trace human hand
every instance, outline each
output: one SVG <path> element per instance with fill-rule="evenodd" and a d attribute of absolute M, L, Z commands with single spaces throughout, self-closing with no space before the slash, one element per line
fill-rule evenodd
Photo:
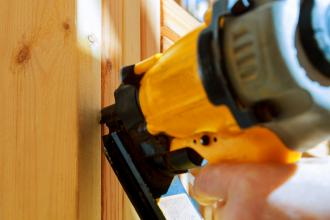
<path fill-rule="evenodd" d="M 267 164 L 232 164 L 228 163 L 208 166 L 201 171 L 195 181 L 193 189 L 193 196 L 202 204 L 206 205 L 217 204 L 216 219 L 232 220 L 283 219 L 330 219 L 330 157 L 323 159 L 304 159 L 297 164 L 293 165 Z"/>

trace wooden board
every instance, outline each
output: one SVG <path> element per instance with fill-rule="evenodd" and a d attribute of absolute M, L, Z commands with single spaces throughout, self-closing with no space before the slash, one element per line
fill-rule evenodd
<path fill-rule="evenodd" d="M 161 40 L 166 44 L 164 49 L 167 49 L 168 45 L 168 40 L 174 42 L 186 34 L 200 25 L 201 23 L 181 7 L 178 3 L 173 0 L 162 0 L 162 4 L 161 11 L 162 15 L 161 18 L 161 36 L 168 38 L 165 40 Z"/>
<path fill-rule="evenodd" d="M 100 219 L 101 208 L 100 201 L 100 127 L 98 123 L 101 97 L 100 89 L 100 36 L 101 26 L 100 0 L 66 0 L 48 1 L 40 0 L 10 1 L 0 0 L 0 99 L 1 103 L 0 120 L 0 219 L 10 220 L 39 219 Z"/>
<path fill-rule="evenodd" d="M 161 51 L 161 30 L 160 32 L 161 24 L 161 0 L 141 0 L 141 59 L 145 59 Z"/>
<path fill-rule="evenodd" d="M 141 8 L 141 4 L 140 0 L 125 0 L 121 1 L 115 0 L 103 0 L 103 4 L 102 8 L 103 14 L 103 31 L 102 35 L 103 39 L 102 64 L 102 107 L 107 106 L 114 103 L 113 93 L 120 83 L 120 70 L 122 66 L 133 64 L 140 61 L 141 57 L 141 28 L 140 24 Z M 132 220 L 138 218 L 136 213 L 117 179 L 108 162 L 104 156 L 102 156 L 102 220 L 120 220 L 125 219 Z M 104 129 L 104 133 L 109 132 Z"/>

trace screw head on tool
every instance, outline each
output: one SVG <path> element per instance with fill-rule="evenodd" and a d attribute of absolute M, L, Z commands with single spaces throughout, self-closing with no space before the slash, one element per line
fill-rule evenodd
<path fill-rule="evenodd" d="M 231 10 L 234 15 L 238 15 L 243 13 L 249 10 L 252 5 L 251 1 L 249 0 L 239 0 L 233 5 L 232 10 Z"/>
<path fill-rule="evenodd" d="M 200 144 L 205 145 L 203 146 L 208 146 L 210 143 L 210 137 L 207 135 L 203 135 L 200 139 Z"/>

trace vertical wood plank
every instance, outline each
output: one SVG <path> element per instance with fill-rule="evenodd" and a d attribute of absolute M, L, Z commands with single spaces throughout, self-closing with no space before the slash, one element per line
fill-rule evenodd
<path fill-rule="evenodd" d="M 141 0 L 141 58 L 144 59 L 153 55 L 156 53 L 160 52 L 161 48 L 160 44 L 161 40 L 160 28 L 161 24 L 161 0 Z"/>
<path fill-rule="evenodd" d="M 77 32 L 76 36 L 79 52 L 77 58 L 77 73 L 79 74 L 78 83 L 78 126 L 79 131 L 78 136 L 78 210 L 78 220 L 101 219 L 101 137 L 99 121 L 100 116 L 101 96 L 101 48 L 102 44 L 101 39 L 101 21 L 102 17 L 101 8 L 102 0 L 76 0 L 76 9 L 77 13 L 76 18 Z"/>
<path fill-rule="evenodd" d="M 141 59 L 140 55 L 141 51 L 140 43 L 140 0 L 124 0 L 123 17 L 124 22 L 123 29 L 123 39 L 121 43 L 123 48 L 122 55 L 123 57 L 121 66 L 124 65 L 124 66 L 133 64 L 139 62 Z M 135 210 L 130 201 L 124 192 L 123 205 L 123 219 L 127 220 L 131 220 L 138 219 L 138 216 Z"/>
<path fill-rule="evenodd" d="M 108 106 L 113 100 L 113 92 L 111 86 L 111 82 L 119 79 L 109 80 L 118 75 L 114 74 L 111 74 L 114 67 L 110 58 L 110 54 L 112 46 L 111 43 L 112 42 L 111 35 L 113 26 L 114 22 L 110 20 L 111 16 L 110 14 L 111 12 L 110 7 L 111 3 L 110 0 L 102 0 L 102 69 L 101 88 L 102 94 L 101 103 L 102 107 Z M 122 209 L 122 203 L 118 202 L 118 196 L 120 199 L 122 192 L 120 186 L 117 180 L 115 175 L 111 169 L 109 164 L 106 158 L 103 153 L 101 157 L 101 173 L 102 177 L 101 186 L 101 191 L 102 197 L 101 201 L 102 209 L 102 220 L 121 219 L 121 216 L 115 216 L 119 214 L 118 212 L 112 212 L 112 210 L 118 210 Z M 102 128 L 102 135 L 106 134 L 108 131 L 104 125 Z M 112 5 L 111 8 L 115 8 Z M 117 207 L 114 205 L 118 205 Z"/>
<path fill-rule="evenodd" d="M 103 14 L 103 29 L 102 34 L 103 40 L 102 63 L 102 106 L 104 107 L 114 103 L 114 99 L 113 95 L 120 82 L 120 69 L 122 66 L 132 64 L 140 61 L 140 0 L 126 0 L 122 1 L 112 0 L 103 0 L 103 4 L 102 8 Z M 137 219 L 137 216 L 134 210 L 110 166 L 106 158 L 102 155 L 102 220 L 120 220 L 125 219 L 130 220 Z M 104 129 L 104 133 L 109 132 Z"/>
<path fill-rule="evenodd" d="M 119 76 L 118 72 L 122 58 L 119 54 L 121 50 L 121 46 L 118 41 L 122 38 L 122 17 L 121 15 L 123 6 L 122 1 L 104 0 L 102 2 L 102 80 L 102 107 L 104 107 L 114 103 L 114 99 L 113 94 L 119 80 Z M 102 155 L 102 220 L 109 220 L 116 219 L 120 220 L 123 219 L 121 210 L 124 209 L 122 199 L 124 193 L 116 177 L 104 155 Z M 108 132 L 103 126 L 103 135 Z"/>
<path fill-rule="evenodd" d="M 103 31 L 102 35 L 103 39 L 102 64 L 102 107 L 115 103 L 113 95 L 114 91 L 118 86 L 120 81 L 119 76 L 120 68 L 124 65 L 134 64 L 142 59 L 154 54 L 160 50 L 160 0 L 126 0 L 122 1 L 112 0 L 103 0 Z M 105 157 L 102 157 L 102 220 L 138 219 L 134 209 L 127 198 L 116 177 L 109 165 Z M 105 134 L 107 132 L 104 128 Z"/>
<path fill-rule="evenodd" d="M 100 25 L 94 22 L 101 19 L 101 15 L 97 10 L 99 0 L 93 2 L 93 12 L 86 15 L 81 13 L 83 9 L 78 6 L 85 1 L 71 0 L 45 1 L 41 0 L 11 1 L 0 0 L 0 99 L 1 103 L 0 118 L 0 219 L 12 220 L 24 219 L 100 219 L 100 129 L 98 123 L 98 118 L 100 102 L 100 41 L 99 37 Z M 94 26 L 87 25 L 88 20 L 93 20 Z"/>

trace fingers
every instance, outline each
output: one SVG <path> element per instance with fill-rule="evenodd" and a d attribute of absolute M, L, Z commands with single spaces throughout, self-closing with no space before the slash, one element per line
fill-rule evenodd
<path fill-rule="evenodd" d="M 251 196 L 255 196 L 255 194 L 267 194 L 290 177 L 294 170 L 295 165 L 265 164 L 227 164 L 210 165 L 200 171 L 200 173 L 197 177 L 192 191 L 194 196 L 197 201 L 204 205 L 210 205 L 216 202 L 226 203 L 231 196 L 235 195 L 241 197 L 244 193 L 244 197 Z"/>
<path fill-rule="evenodd" d="M 232 172 L 238 173 L 234 169 L 232 165 L 228 164 L 222 164 L 220 165 L 210 165 L 205 168 L 201 170 L 195 181 L 192 191 L 193 195 L 198 202 L 204 205 L 210 205 L 216 202 L 225 202 L 227 198 L 228 189 L 234 176 Z"/>

